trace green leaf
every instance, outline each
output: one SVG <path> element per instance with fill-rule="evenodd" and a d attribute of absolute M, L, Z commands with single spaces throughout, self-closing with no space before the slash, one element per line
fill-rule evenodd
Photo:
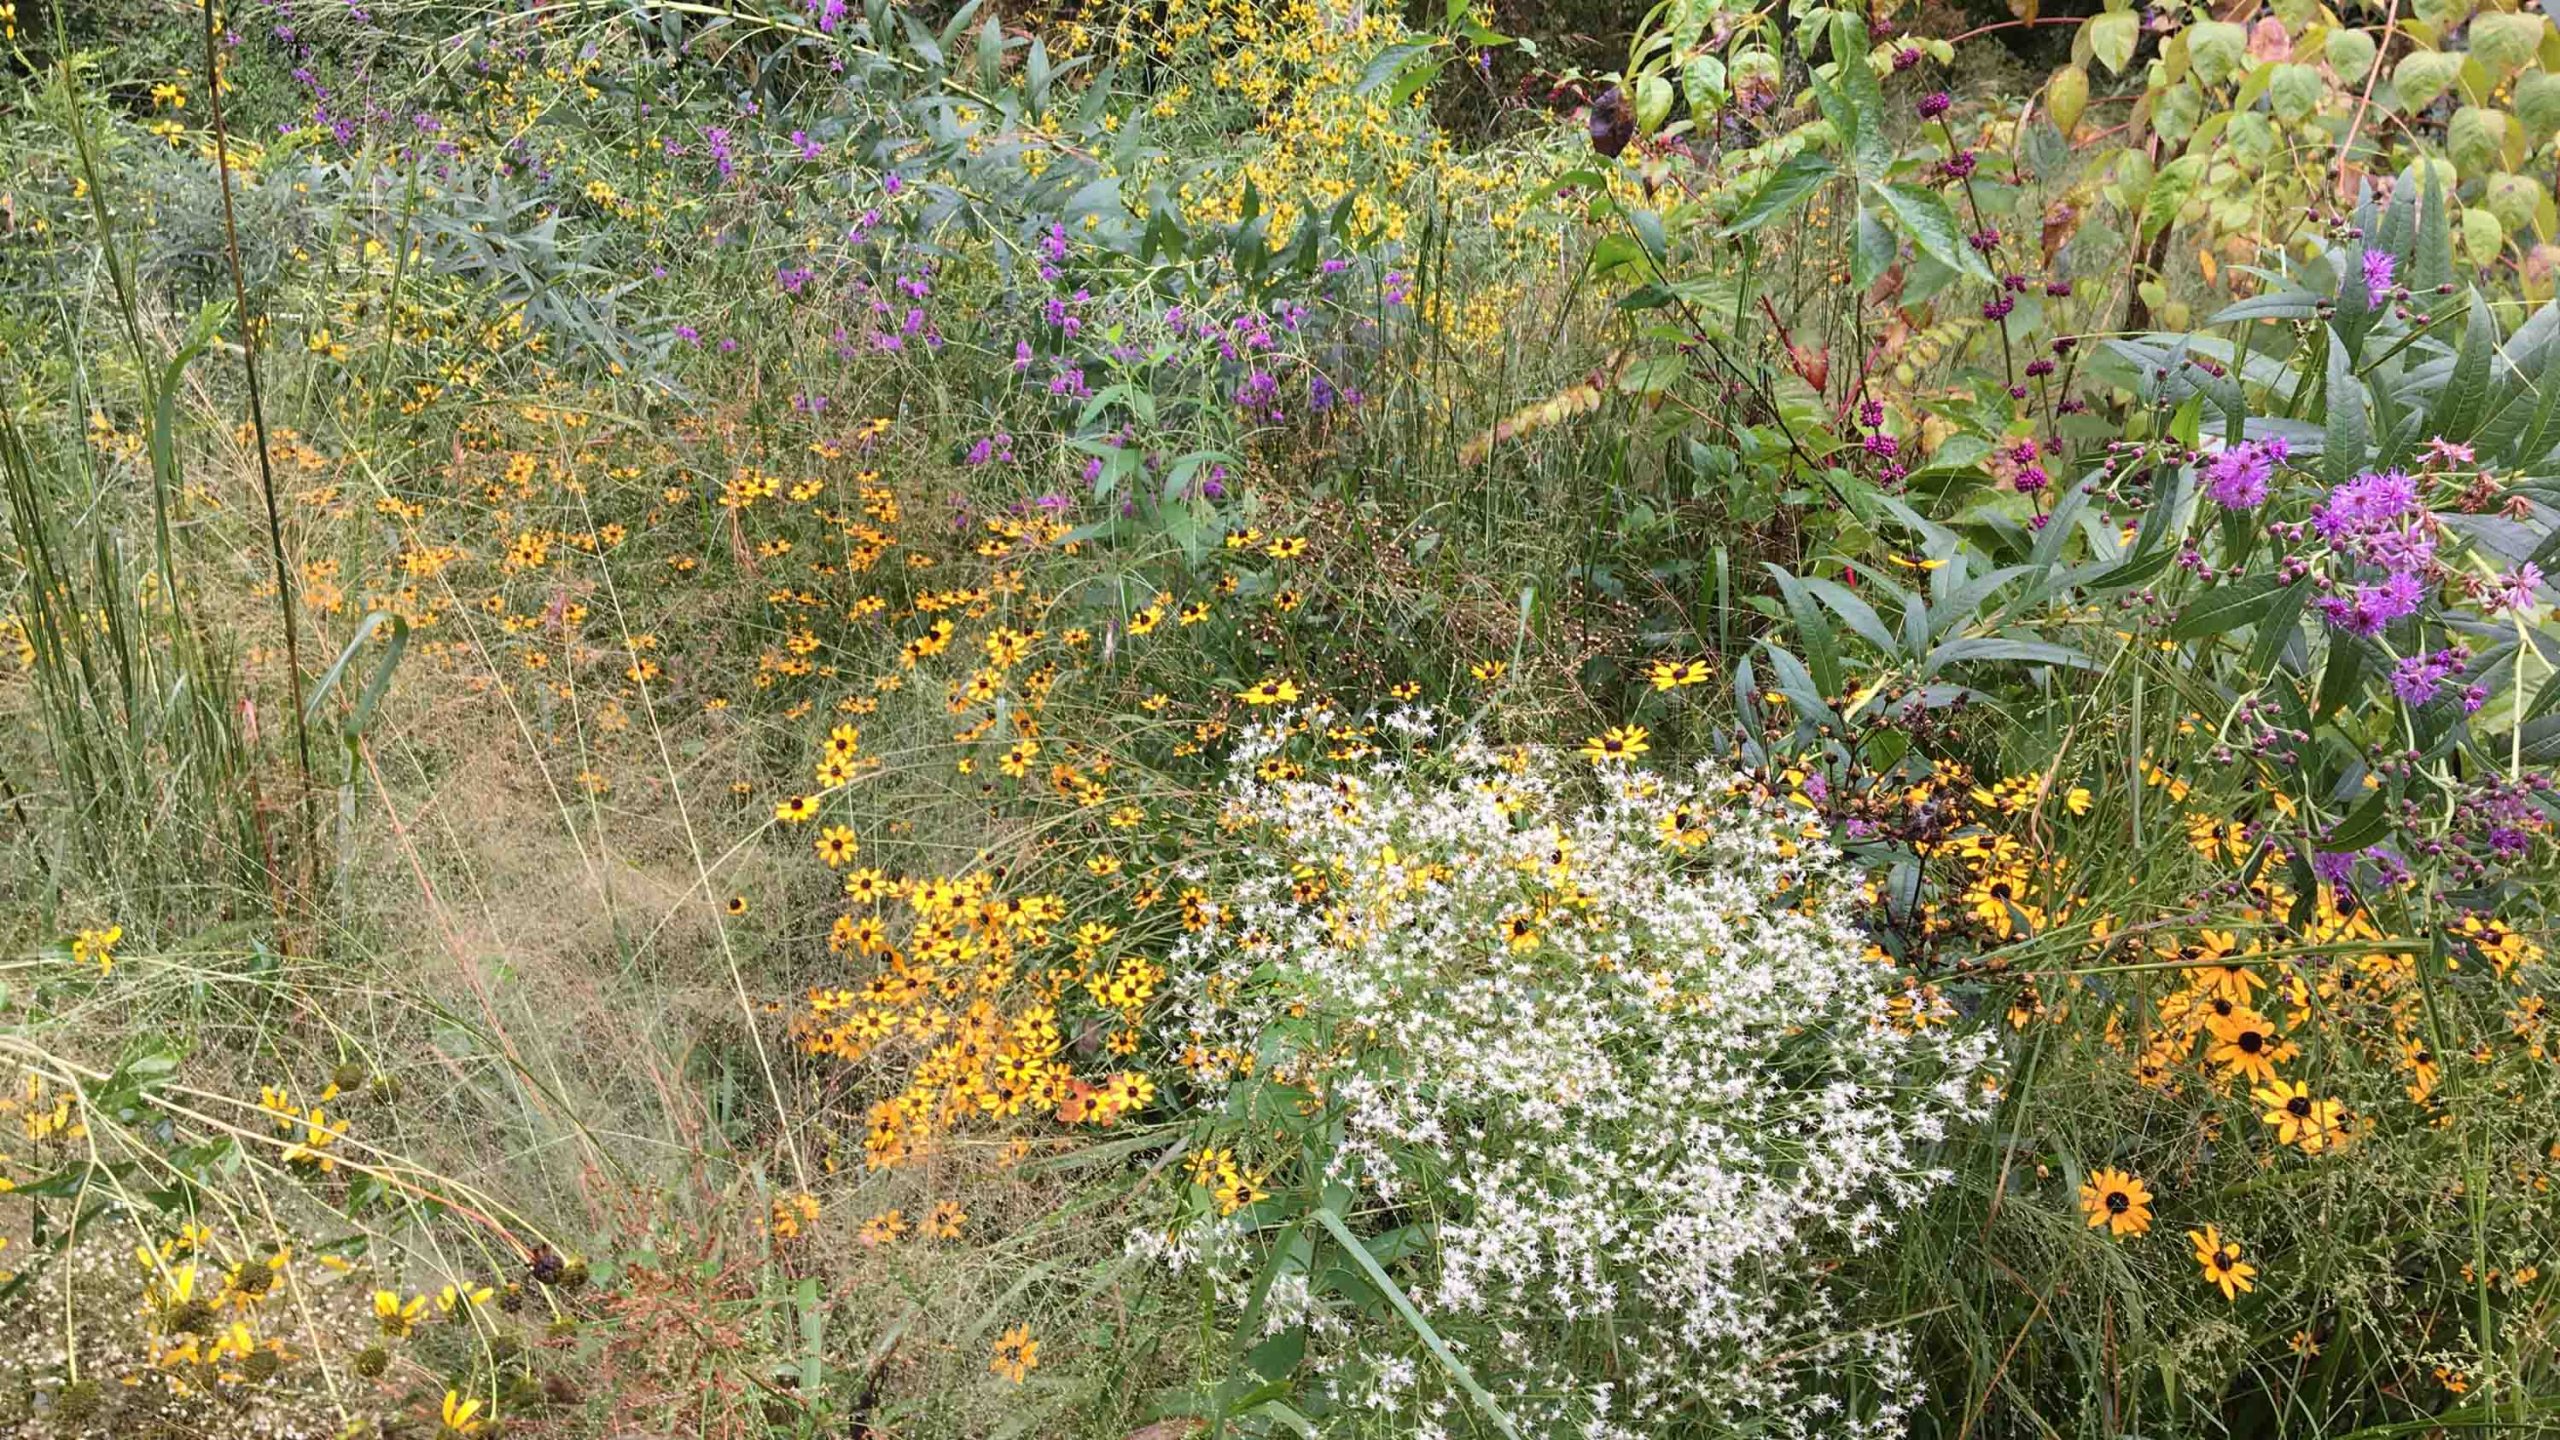
<path fill-rule="evenodd" d="M 2175 641 L 2219 635 L 2264 618 L 2273 608 L 2283 587 L 2273 576 L 2260 575 L 2217 586 L 2189 602 L 2166 632 L 2166 638 Z"/>
<path fill-rule="evenodd" d="M 2363 849 L 2385 838 L 2390 830 L 2390 793 L 2385 790 L 2375 790 L 2320 841 L 2320 848 L 2333 853 Z"/>
<path fill-rule="evenodd" d="M 2247 31 L 2242 25 L 2228 21 L 2208 20 L 2188 25 L 2184 33 L 2189 62 L 2198 80 L 2205 85 L 2220 86 L 2237 74 L 2246 61 Z"/>
<path fill-rule="evenodd" d="M 1881 176 L 1894 161 L 1893 147 L 1883 130 L 1885 104 L 1879 82 L 1867 63 L 1868 33 L 1865 22 L 1847 13 L 1834 17 L 1830 39 L 1836 66 L 1835 79 L 1838 91 L 1852 111 L 1852 123 L 1844 133 L 1860 175 L 1871 178 Z"/>
<path fill-rule="evenodd" d="M 1519 1433 L 1499 1404 L 1431 1326 L 1403 1290 L 1331 1208 L 1321 1206 L 1313 1212 L 1315 1219 L 1332 1235 L 1367 1279 L 1388 1301 L 1398 1315 L 1466 1395 L 1478 1412 L 1509 1440 L 1519 1440 Z"/>
<path fill-rule="evenodd" d="M 1800 579 L 1775 564 L 1765 564 L 1766 568 L 1779 584 L 1798 637 L 1806 650 L 1806 659 L 1819 696 L 1828 697 L 1841 693 L 1841 674 L 1836 637 L 1829 622 Z"/>
<path fill-rule="evenodd" d="M 1897 184 L 1876 187 L 1870 192 L 1881 198 L 1917 249 L 1948 268 L 1983 280 L 1991 275 L 1982 258 L 1965 243 L 1958 223 L 1942 194 L 1912 185 Z"/>
<path fill-rule="evenodd" d="M 1855 217 L 1854 231 L 1855 241 L 1851 262 L 1852 284 L 1861 291 L 1869 290 L 1891 266 L 1897 256 L 1898 248 L 1892 233 L 1871 206 L 1861 203 Z"/>
<path fill-rule="evenodd" d="M 2239 301 L 2217 312 L 2206 322 L 2209 327 L 2262 319 L 2301 319 L 2316 316 L 2324 298 L 2308 290 L 2288 290 L 2259 295 Z"/>
<path fill-rule="evenodd" d="M 2423 170 L 2423 197 L 2412 276 L 2408 282 L 2413 290 L 2423 291 L 2450 282 L 2453 274 L 2451 212 L 2441 174 L 2436 164 L 2422 161 L 2414 168 Z"/>
<path fill-rule="evenodd" d="M 1931 676 L 1949 664 L 1979 661 L 2004 661 L 2095 670 L 2099 667 L 2088 657 L 2076 649 L 2049 642 L 1989 636 L 1955 639 L 1938 646 L 1932 652 L 1922 672 L 1924 677 Z"/>
<path fill-rule="evenodd" d="M 2333 486 L 2346 483 L 2363 469 L 2369 442 L 2365 387 L 2355 373 L 2349 347 L 2334 328 L 2329 331 L 2325 431 L 2322 462 L 2325 479 Z"/>
<path fill-rule="evenodd" d="M 2298 624 L 2309 595 L 2310 581 L 2306 578 L 2285 587 L 2277 595 L 2264 616 L 2257 623 L 2258 628 L 2242 671 L 2243 681 L 2253 681 L 2260 677 L 2273 676 L 2287 643 L 2298 633 Z"/>
<path fill-rule="evenodd" d="M 2111 73 L 2121 74 L 2131 59 L 2140 37 L 2140 17 L 2131 10 L 2099 14 L 2086 22 L 2091 52 Z"/>
<path fill-rule="evenodd" d="M 1805 589 L 1833 611 L 1859 636 L 1875 646 L 1884 658 L 1889 660 L 1895 656 L 1897 649 L 1892 633 L 1872 606 L 1855 593 L 1832 581 L 1806 576 L 1801 582 Z"/>
<path fill-rule="evenodd" d="M 2488 413 L 2492 390 L 2492 363 L 2497 346 L 2497 329 L 2486 300 L 2475 290 L 2470 295 L 2469 312 L 2453 369 L 2430 406 L 2422 428 L 2426 434 L 2457 442 L 2467 440 Z"/>
<path fill-rule="evenodd" d="M 1831 160 L 1817 154 L 1803 151 L 1774 170 L 1721 233 L 1728 237 L 1753 232 L 1778 218 L 1822 184 L 1841 172 Z"/>

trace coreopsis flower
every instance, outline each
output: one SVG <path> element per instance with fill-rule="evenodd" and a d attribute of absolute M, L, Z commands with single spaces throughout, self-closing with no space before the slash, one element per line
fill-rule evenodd
<path fill-rule="evenodd" d="M 2079 1199 L 2089 1228 L 2106 1227 L 2113 1238 L 2143 1235 L 2150 1227 L 2153 1196 L 2143 1181 L 2126 1171 L 2100 1167 L 2080 1186 Z"/>

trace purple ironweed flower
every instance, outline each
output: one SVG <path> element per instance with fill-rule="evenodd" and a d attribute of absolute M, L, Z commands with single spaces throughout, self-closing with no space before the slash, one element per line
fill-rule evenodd
<path fill-rule="evenodd" d="M 2465 656 L 2460 650 L 2449 650 L 2410 656 L 2396 662 L 2390 678 L 2392 689 L 2404 704 L 2414 709 L 2429 703 L 2438 696 L 2447 678 L 2458 670 Z"/>
<path fill-rule="evenodd" d="M 2363 254 L 2361 267 L 2368 307 L 2380 307 L 2394 289 L 2396 258 L 2388 252 L 2368 250 Z"/>
<path fill-rule="evenodd" d="M 2225 449 L 2206 462 L 2203 475 L 2205 494 L 2226 510 L 2253 510 L 2266 500 L 2273 468 L 2287 458 L 2289 446 L 2282 438 L 2275 438 L 2259 442 L 2245 442 Z"/>
<path fill-rule="evenodd" d="M 2527 561 L 2498 578 L 2493 584 L 2483 602 L 2484 613 L 2491 615 L 2507 613 L 2529 613 L 2535 605 L 2537 592 L 2544 583 L 2545 577 L 2537 565 Z"/>

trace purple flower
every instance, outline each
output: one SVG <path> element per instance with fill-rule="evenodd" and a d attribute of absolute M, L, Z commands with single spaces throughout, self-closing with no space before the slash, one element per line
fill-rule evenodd
<path fill-rule="evenodd" d="M 2483 603 L 2484 612 L 2491 615 L 2530 612 L 2535 605 L 2537 592 L 2546 579 L 2536 564 L 2528 561 L 2494 581 Z"/>
<path fill-rule="evenodd" d="M 2284 440 L 2278 438 L 2260 442 L 2247 442 L 2227 448 L 2207 461 L 2204 467 L 2205 494 L 2227 510 L 2253 510 L 2265 501 L 2274 466 L 2286 460 L 2289 448 Z"/>
<path fill-rule="evenodd" d="M 1952 97 L 1948 92 L 1938 91 L 1926 95 L 1917 103 L 1917 114 L 1924 120 L 1937 118 L 1945 114 L 1952 107 Z"/>
<path fill-rule="evenodd" d="M 2468 655 L 2459 649 L 2449 649 L 2431 654 L 2414 655 L 2398 660 L 2390 678 L 2391 687 L 2405 705 L 2413 709 L 2426 705 L 2437 698 L 2447 678 L 2459 670 Z"/>
<path fill-rule="evenodd" d="M 2391 253 L 2380 251 L 2366 251 L 2362 257 L 2362 275 L 2369 307 L 2378 308 L 2388 299 L 2394 287 L 2396 260 Z"/>

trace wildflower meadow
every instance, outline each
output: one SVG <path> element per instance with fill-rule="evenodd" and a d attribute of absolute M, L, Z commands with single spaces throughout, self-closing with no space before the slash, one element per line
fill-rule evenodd
<path fill-rule="evenodd" d="M 2560 22 L 2527 0 L 1771 0 L 537 0 L 0 0 L 0 1435 L 16 1440 L 1402 1440 L 2235 1440 L 2560 1435 L 2560 788 Z"/>

